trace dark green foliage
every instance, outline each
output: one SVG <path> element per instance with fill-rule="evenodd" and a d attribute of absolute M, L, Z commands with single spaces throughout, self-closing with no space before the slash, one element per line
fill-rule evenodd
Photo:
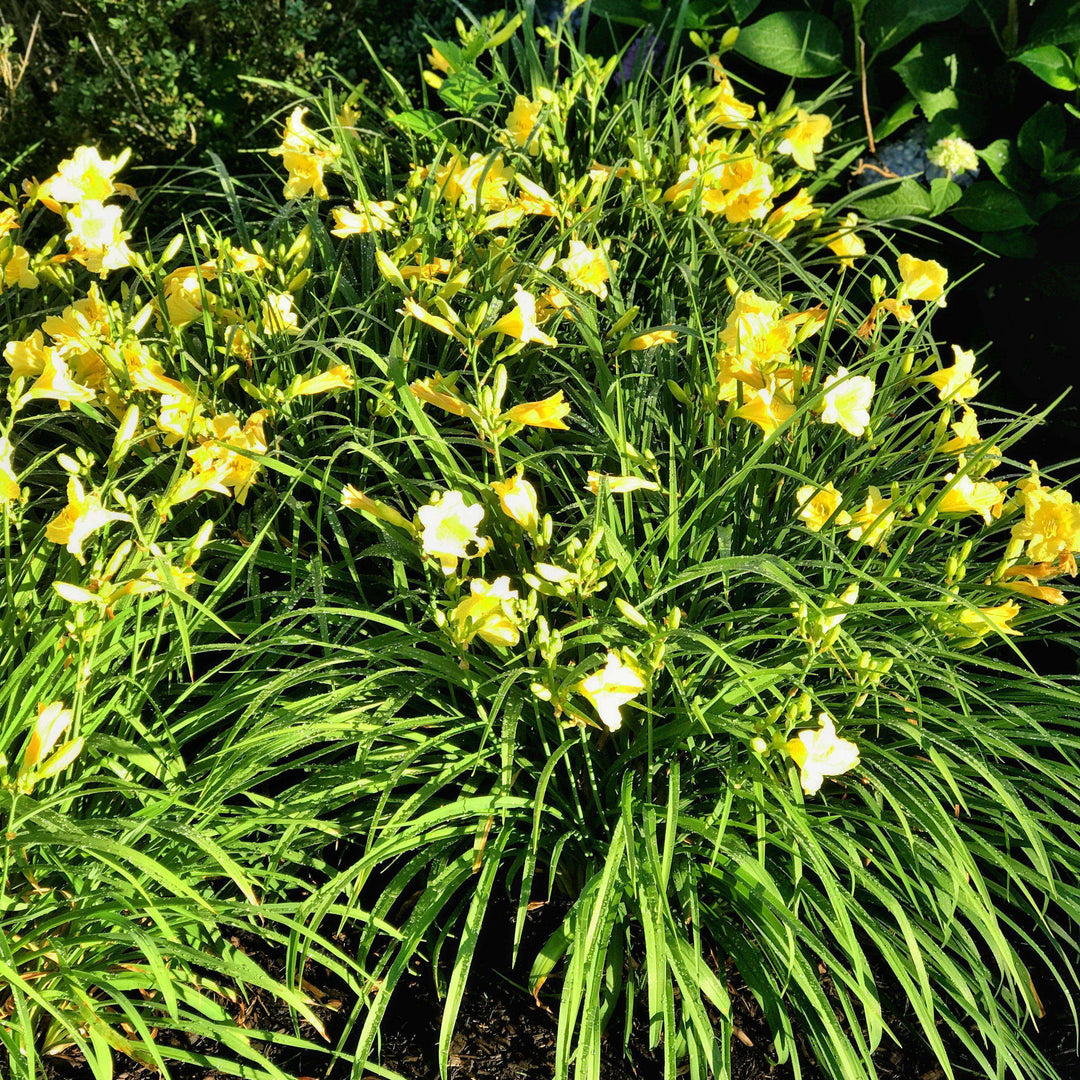
<path fill-rule="evenodd" d="M 414 79 L 424 32 L 446 33 L 459 10 L 451 3 L 436 5 L 400 0 L 390 21 L 378 0 L 125 0 L 0 0 L 0 23 L 7 33 L 0 41 L 0 72 L 8 91 L 0 107 L 0 166 L 19 174 L 48 172 L 79 143 L 94 143 L 113 154 L 129 145 L 143 164 L 174 163 L 181 154 L 193 163 L 205 163 L 207 149 L 233 163 L 240 147 L 273 143 L 273 136 L 256 134 L 269 117 L 289 104 L 290 92 L 251 81 L 249 77 L 277 80 L 311 90 L 335 73 L 351 84 L 372 79 L 374 94 L 385 94 L 362 38 L 366 36 L 377 49 L 382 63 L 399 78 Z M 17 87 L 20 61 L 33 37 L 27 67 Z M 1 61 L 6 57 L 14 70 L 8 79 Z"/>

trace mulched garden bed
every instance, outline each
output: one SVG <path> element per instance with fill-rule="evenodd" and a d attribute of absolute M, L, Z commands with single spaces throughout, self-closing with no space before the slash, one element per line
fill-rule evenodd
<path fill-rule="evenodd" d="M 476 958 L 451 1047 L 449 1076 L 454 1080 L 550 1080 L 554 1072 L 558 1000 L 553 992 L 542 993 L 539 1005 L 521 986 L 532 958 L 525 954 L 516 977 L 507 971 L 502 957 L 496 953 Z M 438 1047 L 440 1007 L 429 971 L 408 974 L 398 986 L 383 1025 L 378 1046 L 380 1064 L 411 1080 L 438 1080 Z M 732 1080 L 794 1080 L 791 1065 L 776 1065 L 768 1028 L 756 1001 L 734 971 L 728 979 L 737 1037 L 732 1041 Z M 1038 986 L 1047 1014 L 1037 1039 L 1063 1080 L 1080 1075 L 1076 1030 L 1068 1001 L 1048 978 Z M 878 1080 L 944 1080 L 944 1073 L 900 1015 L 888 1017 L 901 1042 L 900 1047 L 886 1040 L 874 1056 Z M 603 1080 L 661 1080 L 663 1063 L 658 1052 L 647 1049 L 647 1025 L 639 1023 L 631 1034 L 629 1058 L 623 1053 L 621 1032 L 612 1032 L 605 1047 L 601 1073 Z M 320 1003 L 315 1011 L 333 1039 L 339 1032 L 355 1001 L 334 975 L 316 967 L 307 971 L 308 990 Z M 327 1056 L 282 1045 L 261 1044 L 262 1051 L 285 1073 L 309 1080 L 328 1075 L 333 1080 L 350 1074 L 341 1066 L 327 1074 Z M 289 1009 L 260 991 L 245 1002 L 239 1015 L 244 1027 L 295 1034 Z M 91 1073 L 80 1054 L 71 1051 L 48 1060 L 48 1080 L 90 1080 Z M 251 934 L 234 941 L 270 973 L 280 976 L 280 959 Z M 226 1080 L 227 1075 L 204 1063 L 171 1065 L 174 1080 Z M 212 1055 L 223 1052 L 209 1039 L 163 1036 L 161 1040 L 195 1054 Z M 150 1080 L 158 1074 L 153 1068 L 119 1059 L 114 1080 Z M 983 1075 L 960 1051 L 954 1058 L 958 1076 Z M 803 1080 L 825 1080 L 821 1073 L 804 1057 Z M 318 1034 L 304 1021 L 298 1033 L 317 1042 Z M 509 926 L 508 910 L 489 913 L 489 923 L 505 920 Z M 890 989 L 886 973 L 879 973 L 879 985 L 886 997 Z M 509 935 L 485 934 L 489 944 Z M 380 1080 L 372 1072 L 362 1080 Z"/>

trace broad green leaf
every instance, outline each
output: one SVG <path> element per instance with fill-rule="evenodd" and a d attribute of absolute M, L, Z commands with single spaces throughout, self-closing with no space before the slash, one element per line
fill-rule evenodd
<path fill-rule="evenodd" d="M 734 47 L 743 56 L 767 68 L 797 77 L 827 77 L 843 70 L 843 40 L 838 27 L 823 16 L 807 12 L 774 12 L 740 31 Z"/>
<path fill-rule="evenodd" d="M 427 109 L 411 109 L 396 113 L 388 111 L 387 116 L 394 125 L 404 131 L 418 134 L 439 145 L 449 136 L 452 125 L 438 113 Z"/>
<path fill-rule="evenodd" d="M 942 34 L 919 41 L 893 67 L 917 102 L 927 120 L 934 122 L 935 129 L 942 129 L 940 134 L 959 134 L 974 139 L 986 124 L 985 95 L 974 69 L 973 62 L 963 42 Z"/>
<path fill-rule="evenodd" d="M 1022 190 L 1024 167 L 1016 152 L 1015 145 L 1008 139 L 1002 138 L 995 141 L 983 149 L 977 151 L 978 157 L 985 163 L 996 178 L 1005 186 L 1011 190 Z"/>
<path fill-rule="evenodd" d="M 867 43 L 876 54 L 896 45 L 925 26 L 952 18 L 969 6 L 972 0 L 909 0 L 900 4 L 894 0 L 871 0 L 865 11 L 864 22 Z"/>
<path fill-rule="evenodd" d="M 1024 162 L 1032 168 L 1041 171 L 1048 170 L 1065 142 L 1067 131 L 1066 123 L 1062 110 L 1056 105 L 1047 103 L 1035 112 L 1022 126 L 1017 137 L 1017 148 Z"/>
<path fill-rule="evenodd" d="M 1056 45 L 1049 44 L 1030 49 L 1012 58 L 1013 62 L 1022 64 L 1041 80 L 1056 89 L 1070 91 L 1080 87 L 1076 68 L 1067 54 Z"/>
<path fill-rule="evenodd" d="M 935 178 L 928 189 L 916 179 L 909 178 L 896 182 L 872 186 L 866 189 L 872 192 L 879 188 L 887 188 L 881 194 L 868 196 L 853 204 L 863 217 L 877 220 L 904 217 L 925 217 L 930 218 L 938 216 L 960 199 L 961 191 L 958 185 L 944 178 Z"/>
<path fill-rule="evenodd" d="M 1027 40 L 1029 45 L 1057 44 L 1064 45 L 1080 42 L 1080 0 L 1044 0 L 1035 6 L 1035 17 L 1030 29 Z"/>
<path fill-rule="evenodd" d="M 952 212 L 957 222 L 967 228 L 988 232 L 1010 230 L 1035 223 L 1023 201 L 1019 196 L 996 181 L 979 181 L 966 190 Z"/>

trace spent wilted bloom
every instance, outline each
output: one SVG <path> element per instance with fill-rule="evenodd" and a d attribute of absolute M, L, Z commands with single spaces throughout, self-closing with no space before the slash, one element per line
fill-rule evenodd
<path fill-rule="evenodd" d="M 859 437 L 864 433 L 870 421 L 869 409 L 875 390 L 875 384 L 866 376 L 851 376 L 845 367 L 840 367 L 835 375 L 828 376 L 824 382 L 823 409 L 821 415 L 822 422 L 839 425 L 852 436 Z"/>
<path fill-rule="evenodd" d="M 860 764 L 859 748 L 854 742 L 837 736 L 833 719 L 823 711 L 819 716 L 819 728 L 803 730 L 785 744 L 787 751 L 799 769 L 801 786 L 806 795 L 817 794 L 825 777 L 844 774 Z"/>
<path fill-rule="evenodd" d="M 595 709 L 600 719 L 610 731 L 619 730 L 622 722 L 621 707 L 637 697 L 646 687 L 640 671 L 634 666 L 625 663 L 618 653 L 608 650 L 605 666 L 578 683 L 575 689 L 586 698 Z"/>

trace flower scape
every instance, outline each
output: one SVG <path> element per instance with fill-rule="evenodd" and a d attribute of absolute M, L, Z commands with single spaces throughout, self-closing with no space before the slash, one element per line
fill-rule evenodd
<path fill-rule="evenodd" d="M 1072 977 L 1066 924 L 1080 912 L 1077 853 L 1060 823 L 1077 820 L 1080 694 L 1068 679 L 1035 675 L 1024 649 L 1071 626 L 1080 508 L 1058 476 L 1016 455 L 1033 419 L 979 404 L 993 359 L 932 335 L 951 283 L 933 251 L 839 205 L 827 171 L 847 105 L 833 98 L 754 101 L 723 36 L 661 72 L 585 55 L 563 21 L 537 29 L 523 14 L 460 24 L 458 41 L 430 41 L 423 82 L 387 111 L 344 87 L 289 110 L 264 158 L 274 205 L 238 193 L 152 236 L 127 156 L 82 145 L 50 175 L 3 196 L 4 407 L 0 415 L 0 492 L 7 548 L 1 793 L 7 814 L 3 1039 L 17 1076 L 44 1055 L 77 1051 L 98 1070 L 116 1053 L 167 1069 L 192 1055 L 156 1033 L 200 1029 L 257 1076 L 277 1075 L 227 1007 L 226 984 L 268 990 L 322 1033 L 304 964 L 331 969 L 357 999 L 338 1052 L 377 1065 L 379 1028 L 401 975 L 423 957 L 444 998 L 440 1042 L 443 1069 L 485 911 L 496 894 L 509 899 L 521 982 L 559 1017 L 556 1076 L 597 1075 L 603 1030 L 628 1042 L 635 1023 L 675 1072 L 729 1077 L 735 1031 L 729 973 L 736 970 L 763 1007 L 779 1062 L 809 1053 L 828 1077 L 855 1080 L 906 1024 L 945 1068 L 960 1050 L 995 1075 L 1044 1076 L 1030 1022 L 1041 1014 L 1037 980 Z M 272 978 L 234 943 L 240 926 L 288 947 L 287 974 Z M 534 909 L 562 901 L 559 929 L 530 947 Z"/>

